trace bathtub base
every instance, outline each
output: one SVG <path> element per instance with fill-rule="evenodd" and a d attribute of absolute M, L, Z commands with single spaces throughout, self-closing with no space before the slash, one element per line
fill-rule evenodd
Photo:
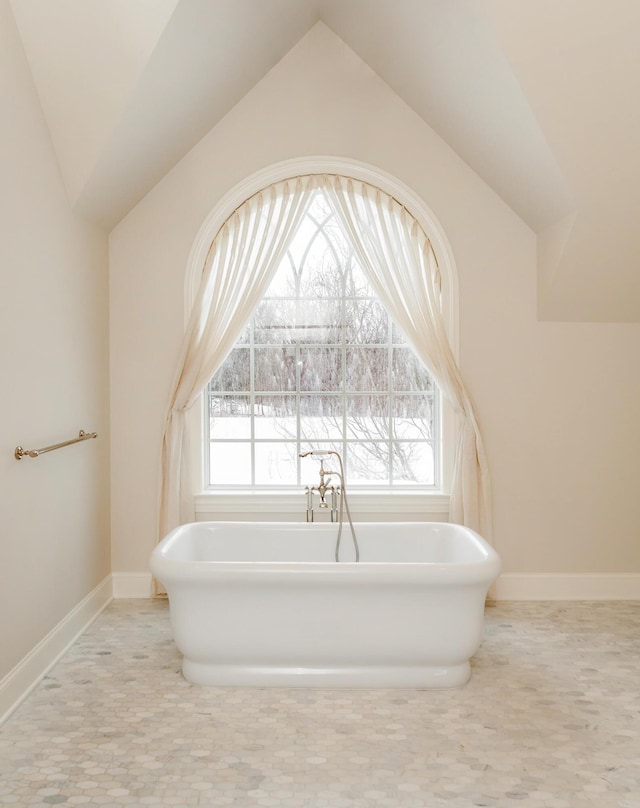
<path fill-rule="evenodd" d="M 409 689 L 439 689 L 460 687 L 467 683 L 470 677 L 471 670 L 469 661 L 449 666 L 406 666 L 326 667 L 319 668 L 203 664 L 184 658 L 182 668 L 185 679 L 193 684 L 209 686 L 238 687 L 280 687 L 284 688 L 299 687 L 366 689 L 404 688 Z"/>

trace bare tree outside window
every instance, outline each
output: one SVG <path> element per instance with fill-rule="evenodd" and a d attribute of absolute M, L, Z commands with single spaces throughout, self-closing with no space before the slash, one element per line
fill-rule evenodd
<path fill-rule="evenodd" d="M 437 487 L 438 392 L 431 377 L 403 339 L 357 262 L 321 190 L 317 192 L 284 260 L 242 337 L 208 385 L 209 486 L 288 486 L 302 482 L 299 453 L 312 447 L 336 449 L 344 457 L 346 478 L 351 486 L 378 487 Z"/>

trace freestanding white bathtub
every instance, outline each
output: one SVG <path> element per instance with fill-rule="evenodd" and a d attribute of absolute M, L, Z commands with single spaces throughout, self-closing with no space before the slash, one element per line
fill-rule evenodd
<path fill-rule="evenodd" d="M 345 524 L 339 564 L 334 559 L 337 525 L 297 523 L 205 522 L 183 525 L 168 534 L 151 555 L 151 571 L 167 590 L 174 639 L 184 658 L 182 669 L 186 680 L 202 685 L 269 686 L 444 688 L 463 685 L 470 678 L 470 659 L 481 643 L 486 593 L 501 569 L 498 555 L 478 534 L 462 526 L 445 523 L 357 523 L 360 562 L 355 564 L 349 526 Z"/>

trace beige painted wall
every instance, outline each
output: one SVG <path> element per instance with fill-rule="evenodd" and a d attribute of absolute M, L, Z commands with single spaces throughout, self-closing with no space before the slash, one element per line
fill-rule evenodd
<path fill-rule="evenodd" d="M 275 162 L 305 155 L 331 155 L 372 164 L 404 181 L 430 205 L 449 238 L 458 268 L 460 288 L 460 358 L 463 375 L 478 408 L 494 481 L 495 541 L 508 572 L 640 572 L 640 467 L 636 455 L 640 440 L 640 330 L 638 326 L 541 323 L 536 321 L 536 241 L 533 232 L 362 62 L 323 26 L 316 26 L 121 223 L 110 236 L 112 475 L 112 549 L 114 571 L 144 572 L 156 537 L 157 472 L 163 416 L 183 332 L 183 287 L 188 254 L 203 220 L 227 191 L 250 174 Z"/>
<path fill-rule="evenodd" d="M 107 265 L 107 237 L 71 214 L 47 130 L 7 0 L 0 1 L 0 97 L 2 101 L 2 125 L 0 129 L 0 225 L 0 366 L 1 370 L 0 421 L 2 448 L 0 455 L 0 680 L 109 573 L 109 545 Z M 17 463 L 12 454 L 17 443 L 34 449 L 74 437 L 80 429 L 99 431 L 99 439 Z"/>

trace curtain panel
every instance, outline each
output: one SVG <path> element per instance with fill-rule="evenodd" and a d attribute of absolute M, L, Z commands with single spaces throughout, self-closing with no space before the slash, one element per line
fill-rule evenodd
<path fill-rule="evenodd" d="M 248 199 L 227 220 L 214 239 L 203 268 L 202 278 L 187 327 L 165 419 L 160 474 L 159 538 L 179 524 L 194 520 L 193 487 L 186 432 L 186 415 L 228 355 L 266 291 L 306 211 L 314 189 L 323 189 L 377 294 L 461 420 L 452 481 L 449 519 L 473 528 L 490 540 L 492 530 L 490 480 L 486 457 L 476 416 L 448 341 L 440 304 L 440 275 L 432 244 L 416 220 L 397 200 L 372 185 L 348 177 L 333 175 L 308 175 L 273 184 Z"/>
<path fill-rule="evenodd" d="M 346 177 L 328 175 L 323 178 L 323 187 L 374 289 L 415 352 L 429 371 L 442 392 L 462 421 L 455 458 L 451 492 L 449 517 L 451 521 L 469 526 L 490 539 L 492 531 L 490 477 L 482 440 L 474 408 L 465 387 L 447 337 L 441 306 L 440 274 L 432 245 L 417 221 L 398 201 L 381 190 L 366 183 Z"/>
<path fill-rule="evenodd" d="M 317 183 L 313 176 L 295 178 L 272 185 L 251 197 L 228 218 L 214 239 L 204 265 L 202 278 L 188 324 L 165 418 L 161 455 L 159 507 L 159 533 L 161 538 L 173 528 L 194 518 L 193 489 L 186 431 L 186 415 L 230 352 L 264 294 L 304 215 L 310 198 L 309 189 Z"/>

